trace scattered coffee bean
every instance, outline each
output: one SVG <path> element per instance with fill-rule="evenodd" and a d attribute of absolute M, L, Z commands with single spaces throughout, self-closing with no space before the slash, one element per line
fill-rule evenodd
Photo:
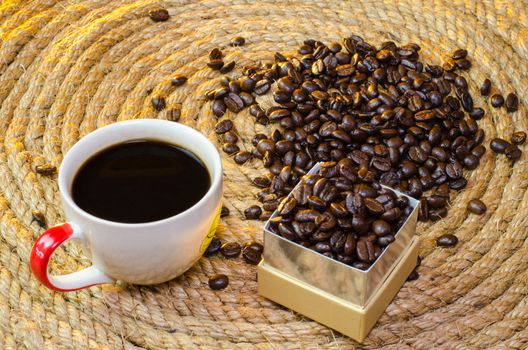
<path fill-rule="evenodd" d="M 229 283 L 229 277 L 223 274 L 216 274 L 210 278 L 208 283 L 210 288 L 213 290 L 219 290 L 223 289 L 227 287 Z"/>
<path fill-rule="evenodd" d="M 480 200 L 478 199 L 473 199 L 471 200 L 470 200 L 467 206 L 467 210 L 474 214 L 481 215 L 485 213 L 487 209 L 486 205 Z"/>
<path fill-rule="evenodd" d="M 41 211 L 37 210 L 33 210 L 32 213 L 32 219 L 42 228 L 47 228 L 47 224 L 46 219 L 44 215 Z"/>
<path fill-rule="evenodd" d="M 246 219 L 250 220 L 254 219 L 258 219 L 262 212 L 262 209 L 257 205 L 253 205 L 244 210 L 244 214 Z"/>
<path fill-rule="evenodd" d="M 239 243 L 235 242 L 229 242 L 225 243 L 221 246 L 220 251 L 223 256 L 227 258 L 235 258 L 239 256 L 241 252 L 241 247 Z"/>
<path fill-rule="evenodd" d="M 225 217 L 229 215 L 230 213 L 230 211 L 227 207 L 223 206 L 222 205 L 220 217 Z"/>
<path fill-rule="evenodd" d="M 407 281 L 411 281 L 415 280 L 419 278 L 419 272 L 418 274 L 417 269 L 414 269 L 409 275 L 407 279 Z"/>
<path fill-rule="evenodd" d="M 225 153 L 229 155 L 235 154 L 239 152 L 240 151 L 240 147 L 235 144 L 231 143 L 224 143 L 223 148 L 222 148 Z M 240 157 L 242 156 L 239 156 L 239 160 L 241 160 Z"/>
<path fill-rule="evenodd" d="M 149 17 L 155 22 L 159 22 L 166 21 L 171 17 L 166 9 L 156 9 L 154 10 L 150 10 L 148 14 L 149 14 Z"/>
<path fill-rule="evenodd" d="M 491 82 L 490 80 L 486 78 L 483 83 L 480 89 L 481 95 L 484 96 L 488 96 L 491 90 Z"/>
<path fill-rule="evenodd" d="M 254 242 L 245 246 L 242 251 L 242 255 L 244 260 L 248 263 L 254 265 L 258 265 L 262 259 L 262 255 L 263 249 L 262 245 L 256 242 Z"/>
<path fill-rule="evenodd" d="M 229 131 L 233 128 L 233 123 L 232 121 L 228 119 L 224 119 L 216 124 L 215 128 L 215 132 L 218 134 L 223 134 Z"/>
<path fill-rule="evenodd" d="M 498 94 L 493 94 L 491 98 L 491 105 L 496 108 L 503 106 L 504 102 L 504 98 L 502 95 Z"/>
<path fill-rule="evenodd" d="M 171 79 L 171 85 L 175 87 L 181 86 L 187 82 L 188 78 L 184 76 L 180 75 L 178 75 Z"/>
<path fill-rule="evenodd" d="M 233 46 L 243 46 L 245 43 L 245 39 L 242 37 L 238 36 L 233 38 L 232 38 L 230 43 L 232 47 Z"/>
<path fill-rule="evenodd" d="M 181 116 L 181 109 L 179 108 L 172 108 L 167 111 L 167 120 L 174 121 L 172 122 L 177 122 L 180 120 Z"/>
<path fill-rule="evenodd" d="M 219 70 L 224 66 L 224 62 L 220 59 L 214 59 L 207 62 L 207 66 L 212 69 L 215 70 Z"/>
<path fill-rule="evenodd" d="M 517 95 L 513 93 L 509 93 L 507 96 L 505 103 L 507 111 L 510 112 L 514 112 L 518 110 L 518 99 Z"/>
<path fill-rule="evenodd" d="M 455 246 L 458 242 L 458 238 L 455 236 L 451 234 L 444 234 L 437 238 L 436 242 L 437 244 L 437 246 L 444 247 L 451 247 Z"/>
<path fill-rule="evenodd" d="M 225 74 L 233 70 L 235 66 L 235 61 L 231 61 L 228 63 L 223 65 L 219 70 L 220 73 Z"/>
<path fill-rule="evenodd" d="M 223 134 L 223 138 L 224 142 L 229 143 L 235 144 L 238 140 L 238 136 L 232 131 L 227 131 L 227 132 Z"/>
<path fill-rule="evenodd" d="M 39 165 L 35 167 L 35 169 L 36 173 L 37 173 L 44 176 L 49 176 L 54 174 L 57 172 L 57 168 L 53 165 L 49 164 L 42 164 L 44 165 Z"/>
<path fill-rule="evenodd" d="M 503 154 L 504 153 L 505 153 L 506 148 L 510 146 L 511 144 L 507 141 L 503 139 L 499 138 L 493 138 L 490 143 L 490 147 L 494 152 Z"/>
<path fill-rule="evenodd" d="M 525 143 L 527 136 L 526 132 L 520 131 L 518 132 L 513 133 L 511 140 L 512 143 L 517 145 L 521 145 Z"/>
<path fill-rule="evenodd" d="M 165 98 L 159 96 L 157 97 L 152 98 L 151 103 L 154 109 L 155 109 L 158 111 L 159 111 L 163 110 L 166 106 Z"/>
<path fill-rule="evenodd" d="M 223 58 L 223 54 L 222 51 L 218 48 L 213 48 L 209 54 L 209 60 L 215 60 Z"/>
<path fill-rule="evenodd" d="M 522 155 L 522 151 L 515 145 L 514 146 L 513 144 L 507 147 L 506 146 L 505 152 L 504 152 L 507 158 L 513 161 L 515 161 L 519 159 Z"/>
<path fill-rule="evenodd" d="M 256 186 L 260 188 L 266 188 L 270 186 L 271 184 L 271 182 L 269 178 L 267 177 L 256 177 L 252 179 L 252 183 Z"/>
<path fill-rule="evenodd" d="M 218 118 L 222 117 L 225 113 L 227 111 L 227 107 L 223 101 L 221 100 L 214 100 L 212 106 L 212 111 L 214 115 Z"/>
<path fill-rule="evenodd" d="M 220 239 L 214 237 L 209 244 L 205 252 L 204 253 L 205 256 L 209 256 L 216 255 L 220 250 L 222 244 Z"/>
<path fill-rule="evenodd" d="M 468 51 L 464 49 L 458 49 L 454 51 L 451 57 L 456 60 L 461 59 L 463 59 L 467 57 Z"/>
<path fill-rule="evenodd" d="M 244 164 L 251 159 L 251 153 L 246 151 L 240 151 L 235 154 L 234 159 L 235 162 L 240 165 Z"/>

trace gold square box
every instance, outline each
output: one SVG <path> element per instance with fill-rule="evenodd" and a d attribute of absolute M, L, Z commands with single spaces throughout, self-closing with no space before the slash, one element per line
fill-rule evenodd
<path fill-rule="evenodd" d="M 402 254 L 385 280 L 374 293 L 365 306 L 360 306 L 349 301 L 342 299 L 282 272 L 268 264 L 263 260 L 258 267 L 258 293 L 267 298 L 318 322 L 336 330 L 345 335 L 359 342 L 363 341 L 386 308 L 398 292 L 416 265 L 418 254 L 418 240 L 415 236 L 410 244 Z"/>

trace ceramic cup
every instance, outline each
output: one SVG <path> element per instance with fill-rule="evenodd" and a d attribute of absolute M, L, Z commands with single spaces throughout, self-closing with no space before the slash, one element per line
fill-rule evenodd
<path fill-rule="evenodd" d="M 220 157 L 214 145 L 203 135 L 190 127 L 174 122 L 150 119 L 141 119 L 115 123 L 101 128 L 87 135 L 72 147 L 64 158 L 59 171 L 58 182 L 62 204 L 67 222 L 47 230 L 36 241 L 31 252 L 30 261 L 31 270 L 40 282 L 56 291 L 72 291 L 104 283 L 112 283 L 116 279 L 135 284 L 153 284 L 167 281 L 183 273 L 200 258 L 214 235 L 220 216 L 222 189 L 222 170 Z M 77 172 L 87 159 L 102 150 L 114 144 L 137 139 L 151 139 L 165 142 L 180 146 L 192 152 L 203 161 L 211 176 L 211 186 L 203 198 L 192 207 L 174 216 L 161 220 L 147 223 L 131 224 L 108 221 L 94 216 L 79 208 L 73 200 L 71 192 L 72 183 Z M 55 249 L 68 240 L 79 241 L 94 264 L 90 267 L 66 275 L 49 275 L 48 264 Z"/>

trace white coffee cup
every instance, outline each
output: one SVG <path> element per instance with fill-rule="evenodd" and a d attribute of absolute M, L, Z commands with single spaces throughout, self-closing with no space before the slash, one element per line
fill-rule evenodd
<path fill-rule="evenodd" d="M 103 283 L 111 283 L 117 279 L 135 284 L 154 284 L 170 280 L 186 271 L 201 257 L 215 232 L 220 217 L 222 190 L 222 170 L 220 157 L 215 147 L 207 138 L 197 131 L 184 125 L 168 121 L 151 119 L 140 119 L 115 123 L 101 128 L 87 135 L 72 147 L 64 158 L 59 171 L 58 182 L 63 207 L 67 222 L 49 229 L 38 238 L 33 247 L 30 259 L 31 270 L 44 285 L 56 291 L 72 291 Z M 203 161 L 211 176 L 211 186 L 203 198 L 190 208 L 174 216 L 158 221 L 136 224 L 113 222 L 96 217 L 79 208 L 73 200 L 71 192 L 72 183 L 77 172 L 87 159 L 109 146 L 127 141 L 139 139 L 152 139 L 180 146 L 190 151 Z M 68 240 L 77 240 L 82 244 L 93 263 L 91 267 L 65 275 L 53 276 L 48 273 L 48 263 L 55 249 Z"/>

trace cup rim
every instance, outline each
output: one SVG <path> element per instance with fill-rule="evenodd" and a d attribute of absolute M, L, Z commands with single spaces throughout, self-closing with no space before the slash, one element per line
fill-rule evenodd
<path fill-rule="evenodd" d="M 208 202 L 221 185 L 222 181 L 222 165 L 220 155 L 213 143 L 204 135 L 198 131 L 186 125 L 171 121 L 149 118 L 132 120 L 120 121 L 104 126 L 93 131 L 83 137 L 74 144 L 68 151 L 62 160 L 58 175 L 58 185 L 61 196 L 65 203 L 86 219 L 101 224 L 133 228 L 146 228 L 163 224 L 188 216 L 191 212 Z M 78 206 L 72 198 L 71 190 L 67 184 L 65 174 L 61 170 L 66 162 L 72 161 L 76 150 L 97 139 L 102 134 L 114 131 L 123 127 L 141 125 L 149 123 L 169 128 L 181 128 L 190 133 L 190 137 L 197 138 L 207 148 L 206 152 L 211 153 L 212 157 L 212 166 L 208 164 L 202 159 L 211 176 L 211 184 L 205 195 L 197 202 L 193 205 L 185 210 L 175 215 L 159 220 L 141 223 L 128 223 L 112 221 L 101 218 L 91 214 Z M 76 168 L 73 177 L 79 169 L 89 157 L 84 159 L 80 162 L 80 166 Z M 130 138 L 133 140 L 138 138 Z"/>

